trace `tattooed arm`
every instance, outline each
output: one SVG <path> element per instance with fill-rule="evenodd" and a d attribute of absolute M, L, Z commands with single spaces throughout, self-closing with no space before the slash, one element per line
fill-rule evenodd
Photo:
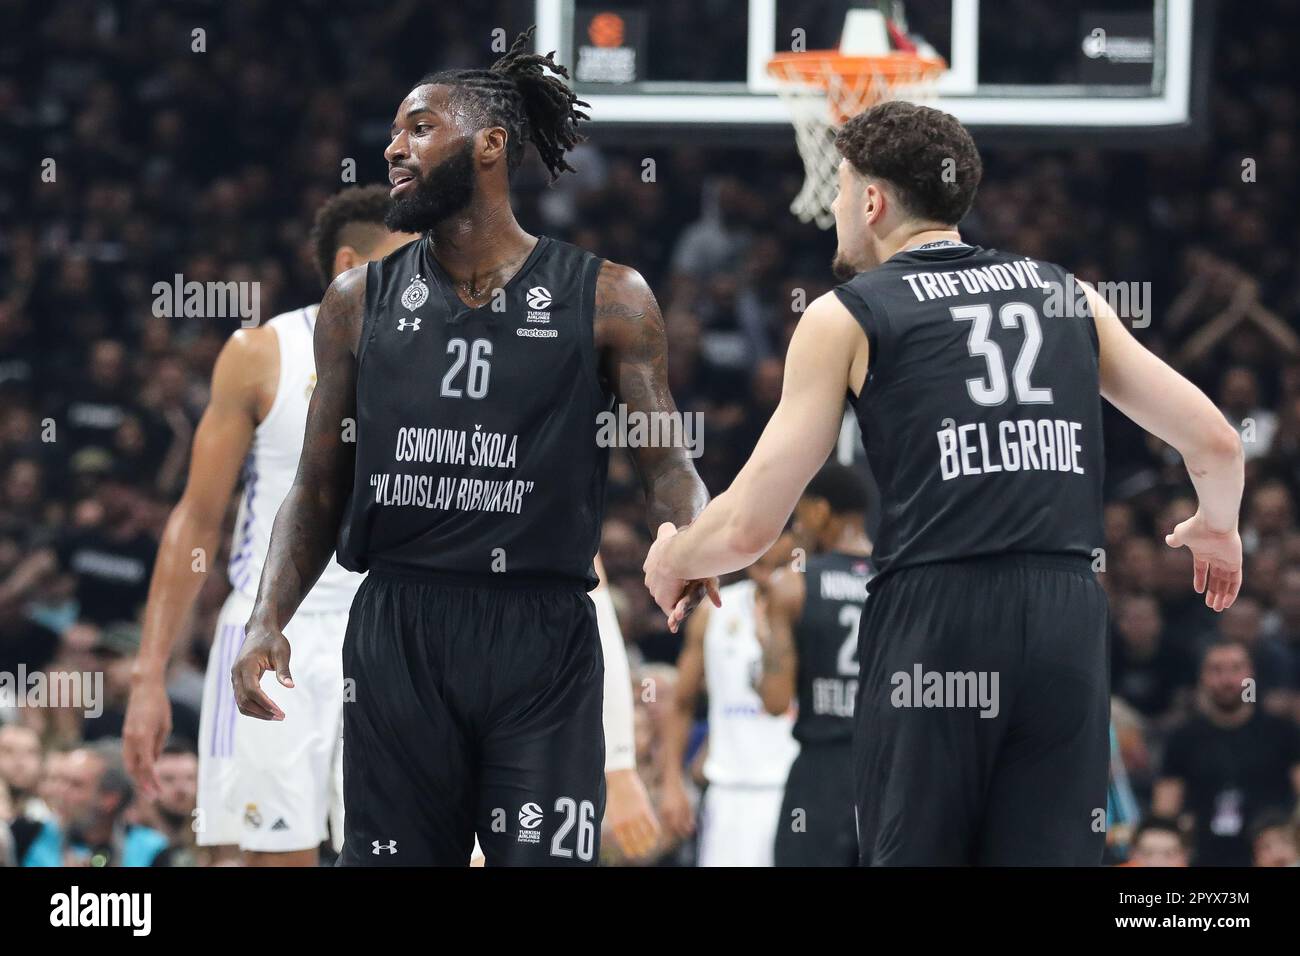
<path fill-rule="evenodd" d="M 802 614 L 806 595 L 804 575 L 787 568 L 778 568 L 772 575 L 767 585 L 757 593 L 756 628 L 762 651 L 762 666 L 755 687 L 768 714 L 781 715 L 788 711 L 795 697 L 798 666 L 798 655 L 794 638 L 794 626 Z"/>
<path fill-rule="evenodd" d="M 604 382 L 630 412 L 679 414 L 668 386 L 665 326 L 657 301 L 642 276 L 630 267 L 605 262 L 597 282 L 595 313 L 595 338 Z M 707 504 L 708 494 L 693 466 L 687 447 L 639 447 L 631 450 L 644 486 L 651 528 L 667 521 L 679 526 L 689 524 Z"/>
<path fill-rule="evenodd" d="M 313 338 L 317 381 L 309 404 L 303 448 L 294 482 L 277 514 L 255 605 L 246 628 L 246 640 L 231 673 L 240 712 L 261 719 L 283 720 L 283 711 L 260 689 L 261 674 L 272 669 L 283 686 L 293 687 L 289 669 L 290 646 L 282 631 L 328 563 L 334 551 L 342 515 L 352 487 L 355 445 L 343 440 L 344 419 L 355 419 L 356 356 L 364 307 L 366 270 L 363 265 L 341 274 L 326 293 L 318 314 Z"/>
<path fill-rule="evenodd" d="M 666 413 L 677 419 L 678 411 L 668 386 L 665 324 L 654 295 L 639 272 L 628 267 L 608 262 L 603 264 L 597 281 L 594 326 L 595 343 L 603 382 L 631 414 L 637 412 L 649 416 Z M 668 523 L 676 527 L 690 524 L 708 503 L 708 494 L 692 463 L 688 449 L 683 442 L 667 447 L 649 447 L 648 443 L 631 451 L 645 491 L 649 522 L 653 531 Z M 716 578 L 690 582 L 680 593 L 692 596 L 685 609 L 693 607 L 707 591 L 716 603 Z"/>

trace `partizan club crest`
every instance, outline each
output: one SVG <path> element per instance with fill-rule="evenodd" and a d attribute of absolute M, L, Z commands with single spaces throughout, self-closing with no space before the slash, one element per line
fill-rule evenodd
<path fill-rule="evenodd" d="M 429 288 L 418 273 L 413 278 L 403 293 L 400 301 L 403 307 L 410 311 L 416 310 L 426 302 L 429 296 Z"/>

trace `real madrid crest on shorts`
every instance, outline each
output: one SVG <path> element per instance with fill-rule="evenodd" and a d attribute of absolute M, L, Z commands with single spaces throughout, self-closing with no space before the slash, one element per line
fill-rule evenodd
<path fill-rule="evenodd" d="M 411 311 L 418 309 L 429 299 L 429 288 L 418 273 L 413 278 L 403 293 L 400 300 L 403 307 Z"/>

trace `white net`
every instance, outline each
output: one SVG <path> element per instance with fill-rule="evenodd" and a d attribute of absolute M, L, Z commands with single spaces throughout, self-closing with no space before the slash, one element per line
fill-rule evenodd
<path fill-rule="evenodd" d="M 786 58 L 773 61 L 769 69 L 778 82 L 778 93 L 790 112 L 806 174 L 803 186 L 789 208 L 804 222 L 812 221 L 825 230 L 835 222 L 830 208 L 837 192 L 836 173 L 840 156 L 833 143 L 840 121 L 887 99 L 900 99 L 912 102 L 928 102 L 935 98 L 935 79 L 938 73 L 934 61 L 918 59 L 868 62 L 856 59 L 854 70 L 844 70 L 842 62 L 830 57 L 797 60 Z"/>

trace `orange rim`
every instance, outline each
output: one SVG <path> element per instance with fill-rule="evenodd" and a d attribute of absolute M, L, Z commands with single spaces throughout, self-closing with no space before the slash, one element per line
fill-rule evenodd
<path fill-rule="evenodd" d="M 910 53 L 900 52 L 877 56 L 846 56 L 835 50 L 814 51 L 781 53 L 770 58 L 767 68 L 769 74 L 784 79 L 796 77 L 810 83 L 824 85 L 828 71 L 843 77 L 854 77 L 869 73 L 887 82 L 914 81 L 935 78 L 948 67 L 942 58 L 929 58 Z"/>
<path fill-rule="evenodd" d="M 854 115 L 885 99 L 891 91 L 898 87 L 926 86 L 932 84 L 948 66 L 942 58 L 926 58 L 913 53 L 899 52 L 877 56 L 845 56 L 834 50 L 779 53 L 768 61 L 767 72 L 776 78 L 826 90 L 829 111 L 835 123 L 841 124 Z M 842 82 L 835 88 L 830 83 L 831 76 L 838 76 Z"/>

